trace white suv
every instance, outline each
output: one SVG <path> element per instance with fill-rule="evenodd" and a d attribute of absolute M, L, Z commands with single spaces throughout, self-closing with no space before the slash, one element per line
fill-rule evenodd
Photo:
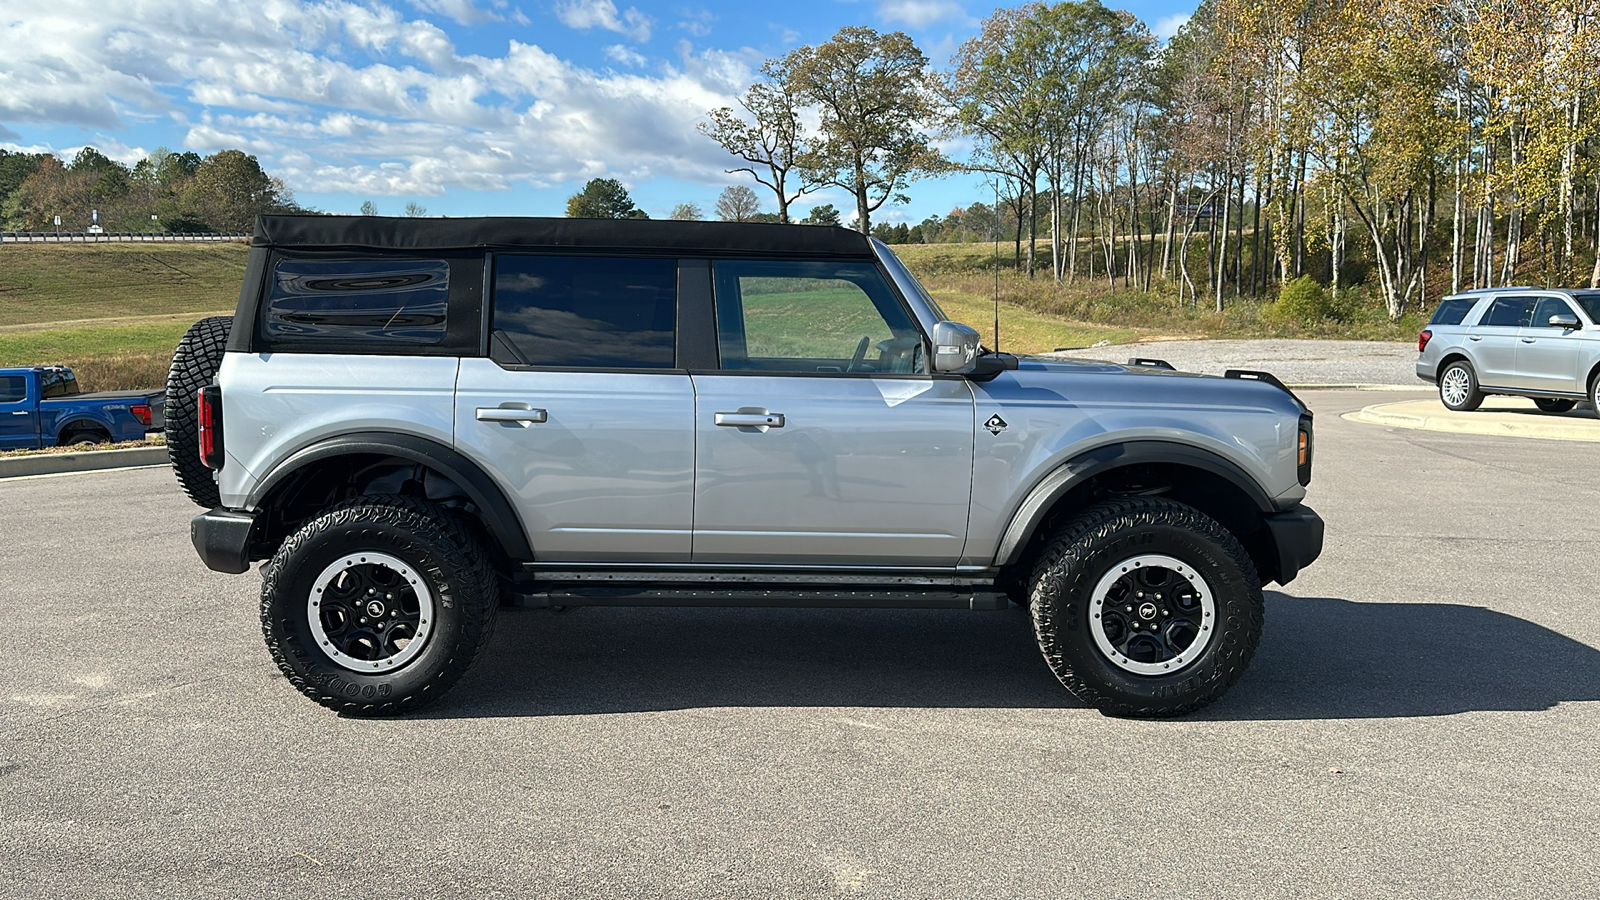
<path fill-rule="evenodd" d="M 1445 298 L 1418 340 L 1417 376 L 1438 385 L 1441 402 L 1452 411 L 1475 411 L 1486 395 L 1499 394 L 1529 397 L 1546 413 L 1568 412 L 1581 400 L 1595 401 L 1600 378 L 1600 291 L 1507 287 L 1462 292 Z"/>

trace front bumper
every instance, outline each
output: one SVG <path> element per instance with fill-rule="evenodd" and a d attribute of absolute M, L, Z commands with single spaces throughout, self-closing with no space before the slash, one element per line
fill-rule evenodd
<path fill-rule="evenodd" d="M 195 517 L 191 520 L 191 540 L 200 557 L 207 567 L 213 570 L 230 574 L 241 574 L 249 570 L 248 550 L 255 521 L 255 513 L 216 508 Z"/>
<path fill-rule="evenodd" d="M 1295 578 L 1300 570 L 1318 558 L 1323 546 L 1324 522 L 1311 508 L 1298 504 L 1292 509 L 1265 517 L 1264 522 L 1276 552 L 1278 570 L 1275 579 L 1280 585 L 1286 585 Z"/>

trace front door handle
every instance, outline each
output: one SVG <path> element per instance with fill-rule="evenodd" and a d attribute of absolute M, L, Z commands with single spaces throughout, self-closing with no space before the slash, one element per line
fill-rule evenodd
<path fill-rule="evenodd" d="M 1531 344 L 1536 342 L 1536 339 L 1532 338 L 1521 338 L 1521 342 Z"/>
<path fill-rule="evenodd" d="M 27 411 L 22 411 L 13 411 L 11 415 L 18 416 L 25 416 L 31 414 Z"/>
<path fill-rule="evenodd" d="M 739 427 L 767 427 L 780 428 L 785 426 L 785 416 L 780 413 L 756 412 L 742 412 L 721 412 L 715 413 L 714 420 L 716 426 Z"/>
<path fill-rule="evenodd" d="M 548 418 L 546 409 L 512 408 L 502 408 L 477 408 L 475 414 L 477 421 L 533 424 L 546 422 Z"/>

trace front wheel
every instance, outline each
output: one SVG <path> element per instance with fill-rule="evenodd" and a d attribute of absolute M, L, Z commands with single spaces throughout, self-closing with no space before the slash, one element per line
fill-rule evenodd
<path fill-rule="evenodd" d="M 261 619 L 267 646 L 282 672 L 299 691 L 325 707 L 353 715 L 388 715 L 416 710 L 438 698 L 463 675 L 490 637 L 498 601 L 497 585 L 480 545 L 444 509 L 410 497 L 386 495 L 359 498 L 337 505 L 310 521 L 284 542 L 263 571 Z"/>
<path fill-rule="evenodd" d="M 1227 691 L 1249 665 L 1260 639 L 1265 608 L 1254 565 L 1237 539 L 1213 519 L 1188 506 L 1161 498 L 1138 498 L 1108 502 L 1089 508 L 1062 528 L 1046 548 L 1034 570 L 1030 602 L 1036 636 L 1045 660 L 1062 684 L 1078 698 L 1108 715 L 1142 717 L 1175 716 L 1209 704 Z"/>
<path fill-rule="evenodd" d="M 1539 410 L 1546 413 L 1557 414 L 1565 413 L 1575 408 L 1577 402 L 1569 399 L 1547 398 L 1535 398 L 1534 402 Z"/>

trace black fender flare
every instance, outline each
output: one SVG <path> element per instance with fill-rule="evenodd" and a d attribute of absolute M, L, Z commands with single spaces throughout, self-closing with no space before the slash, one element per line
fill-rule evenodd
<path fill-rule="evenodd" d="M 1243 468 L 1216 453 L 1190 445 L 1160 440 L 1135 440 L 1101 446 L 1075 456 L 1047 474 L 1025 496 L 1002 535 L 995 559 L 995 566 L 1009 565 L 1018 561 L 1033 533 L 1043 521 L 1056 501 L 1083 482 L 1106 471 L 1131 465 L 1154 463 L 1167 463 L 1189 466 L 1219 476 L 1241 490 L 1264 515 L 1278 511 L 1270 497 Z"/>
<path fill-rule="evenodd" d="M 520 562 L 534 560 L 534 555 L 519 517 L 503 491 L 482 468 L 459 452 L 432 439 L 408 434 L 376 432 L 359 432 L 325 438 L 290 454 L 259 480 L 247 499 L 245 508 L 256 511 L 274 489 L 297 470 L 322 460 L 360 454 L 390 456 L 421 464 L 438 471 L 459 486 L 482 513 L 484 526 L 510 559 Z"/>

